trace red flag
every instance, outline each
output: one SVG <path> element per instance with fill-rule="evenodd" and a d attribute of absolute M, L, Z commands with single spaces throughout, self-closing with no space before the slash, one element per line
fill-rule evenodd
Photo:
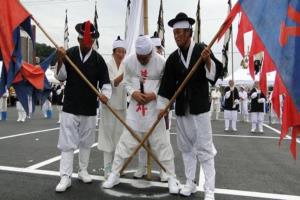
<path fill-rule="evenodd" d="M 232 8 L 230 13 L 227 17 L 223 24 L 222 23 L 221 30 L 220 28 L 217 38 L 218 36 L 218 41 L 220 40 L 225 33 L 229 28 L 231 25 L 237 14 L 238 13 L 240 12 L 241 8 L 239 3 L 236 3 L 233 8 Z"/>
<path fill-rule="evenodd" d="M 26 80 L 29 81 L 34 88 L 42 90 L 44 87 L 44 81 L 45 77 L 44 70 L 39 66 L 34 66 L 31 64 L 24 62 L 22 65 L 21 69 L 21 73 Z"/>
<path fill-rule="evenodd" d="M 252 30 L 253 29 L 251 24 L 249 22 L 246 15 L 242 13 L 238 28 L 238 32 L 236 41 L 236 45 L 243 57 L 245 57 L 244 44 L 244 34 Z"/>
<path fill-rule="evenodd" d="M 27 18 L 31 15 L 28 13 L 18 0 L 3 0 L 1 1 L 0 12 L 0 21 L 1 19 L 0 28 L 0 41 L 1 51 L 3 58 L 7 71 L 10 65 L 10 63 L 15 46 L 13 37 L 13 33 L 16 28 Z"/>

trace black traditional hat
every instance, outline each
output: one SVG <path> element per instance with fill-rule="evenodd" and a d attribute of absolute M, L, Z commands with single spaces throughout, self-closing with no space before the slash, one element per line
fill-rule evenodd
<path fill-rule="evenodd" d="M 174 19 L 171 19 L 168 23 L 169 26 L 172 27 L 173 27 L 174 24 L 181 21 L 188 21 L 190 25 L 193 25 L 195 22 L 196 21 L 192 18 L 188 17 L 185 13 L 181 12 L 179 13 L 178 13 Z"/>
<path fill-rule="evenodd" d="M 89 25 L 91 25 L 90 28 L 90 34 L 92 39 L 97 39 L 99 37 L 99 33 L 97 29 L 96 31 L 96 29 L 92 23 Z M 82 22 L 84 23 L 80 23 L 75 26 L 76 31 L 83 36 L 85 31 L 85 24 L 88 22 Z"/>

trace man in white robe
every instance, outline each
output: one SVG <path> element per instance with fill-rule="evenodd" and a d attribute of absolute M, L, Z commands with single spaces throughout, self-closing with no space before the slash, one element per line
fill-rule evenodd
<path fill-rule="evenodd" d="M 211 114 L 211 118 L 215 112 L 215 119 L 217 120 L 219 119 L 219 115 L 221 106 L 221 100 L 220 102 L 221 96 L 221 92 L 219 90 L 219 86 L 215 86 L 217 87 L 211 92 L 211 110 L 210 108 Z"/>
<path fill-rule="evenodd" d="M 142 147 L 139 151 L 138 169 L 137 170 L 134 174 L 134 178 L 141 178 L 147 174 L 147 153 L 145 149 L 143 148 Z M 158 54 L 162 55 L 164 49 L 162 45 L 161 39 L 158 36 L 157 31 L 156 33 L 155 31 L 154 36 L 151 37 L 151 41 L 155 49 Z M 166 173 L 161 169 L 160 172 L 160 181 L 162 182 L 166 182 L 168 181 L 168 177 Z M 165 115 L 164 120 L 165 118 L 166 128 L 168 130 L 170 128 L 171 124 L 170 120 L 168 115 Z M 169 137 L 169 134 L 168 135 Z"/>
<path fill-rule="evenodd" d="M 156 107 L 157 102 L 156 97 L 160 81 L 164 68 L 165 60 L 153 50 L 153 47 L 149 36 L 139 36 L 136 42 L 136 56 L 135 54 L 128 57 L 125 62 L 125 70 L 124 77 L 127 90 L 131 98 L 127 112 L 126 121 L 131 128 L 142 138 L 152 125 L 157 118 L 158 111 Z M 174 154 L 170 143 L 169 136 L 167 136 L 165 125 L 163 120 L 161 120 L 148 140 L 154 153 L 165 168 L 169 177 L 168 182 L 170 194 L 177 194 L 179 191 L 178 181 L 176 179 L 174 161 Z M 119 172 L 123 166 L 124 162 L 131 154 L 138 144 L 137 140 L 125 129 L 116 148 L 112 168 L 112 172 L 108 178 L 103 184 L 103 188 L 111 188 L 120 183 L 120 176 Z"/>
<path fill-rule="evenodd" d="M 112 57 L 107 64 L 110 80 L 112 87 L 112 94 L 110 99 L 107 104 L 110 105 L 124 121 L 126 117 L 126 113 L 127 101 L 126 103 L 127 94 L 123 79 L 124 69 L 124 65 L 122 61 L 126 53 L 125 42 L 119 38 L 113 42 L 113 52 Z M 120 122 L 111 112 L 106 106 L 102 106 L 101 113 L 101 118 L 99 127 L 98 148 L 99 150 L 103 151 L 104 157 L 104 177 L 107 178 L 111 172 L 113 157 L 115 150 L 116 146 L 123 131 L 124 127 Z"/>
<path fill-rule="evenodd" d="M 246 122 L 250 121 L 248 119 L 248 94 L 244 87 L 242 86 L 241 85 L 239 94 L 240 100 L 240 109 L 241 117 L 242 121 Z"/>

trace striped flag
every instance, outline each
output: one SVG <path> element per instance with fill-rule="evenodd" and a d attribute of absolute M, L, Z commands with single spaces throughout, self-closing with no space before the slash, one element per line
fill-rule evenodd
<path fill-rule="evenodd" d="M 64 35 L 64 48 L 67 49 L 69 48 L 69 43 L 68 45 L 69 41 L 69 37 L 68 26 L 67 11 L 67 8 L 65 12 L 66 12 L 65 22 Z"/>
<path fill-rule="evenodd" d="M 165 35 L 164 37 L 165 31 L 164 27 L 163 12 L 163 4 L 162 0 L 161 0 L 160 5 L 159 14 L 157 24 L 157 31 L 158 35 L 161 40 L 163 48 L 164 46 L 165 48 Z"/>
<path fill-rule="evenodd" d="M 127 34 L 128 30 L 127 31 L 128 27 L 128 22 L 130 14 L 130 7 L 131 1 L 129 0 L 127 0 L 127 8 L 126 12 L 125 25 L 125 38 L 124 36 L 125 40 L 127 38 Z"/>
<path fill-rule="evenodd" d="M 223 47 L 222 51 L 222 55 L 223 71 L 223 78 L 227 76 L 228 72 L 228 54 L 229 44 L 232 32 L 232 26 L 229 26 L 231 27 L 227 30 L 225 34 Z M 230 13 L 231 9 L 231 0 L 228 0 L 228 13 Z"/>
<path fill-rule="evenodd" d="M 200 11 L 200 0 L 198 0 L 197 8 L 196 17 L 196 22 L 194 34 L 194 38 L 193 38 L 196 43 L 200 43 L 201 41 L 201 26 Z"/>
<path fill-rule="evenodd" d="M 95 7 L 94 22 L 94 26 L 97 31 L 98 31 L 98 22 L 97 24 L 98 19 L 97 6 L 96 2 L 97 3 L 96 1 L 95 3 Z M 97 50 L 98 48 L 99 50 L 99 43 L 97 38 L 93 46 L 93 48 Z"/>

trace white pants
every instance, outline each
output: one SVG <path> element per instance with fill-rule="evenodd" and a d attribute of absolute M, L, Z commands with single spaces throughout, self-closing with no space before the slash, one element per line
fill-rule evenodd
<path fill-rule="evenodd" d="M 166 169 L 168 176 L 175 176 L 174 155 L 169 136 L 167 135 L 165 125 L 162 120 L 161 120 L 149 138 L 150 145 L 152 150 L 154 154 Z M 127 158 L 130 157 L 134 150 L 137 146 L 139 144 L 135 138 L 131 135 L 127 129 L 124 129 L 124 131 L 120 138 L 118 145 L 116 147 L 112 169 L 114 173 L 118 174 Z M 144 135 L 144 133 L 136 132 L 136 133 L 141 139 Z"/>
<path fill-rule="evenodd" d="M 255 130 L 258 125 L 258 129 L 261 131 L 263 130 L 264 114 L 264 112 L 251 112 L 251 118 L 252 126 L 252 130 Z"/>
<path fill-rule="evenodd" d="M 231 120 L 232 128 L 232 129 L 236 129 L 237 113 L 237 111 L 235 110 L 224 110 L 225 127 L 225 129 L 229 130 L 227 129 L 229 129 L 230 122 Z"/>
<path fill-rule="evenodd" d="M 61 119 L 59 137 L 58 143 L 58 147 L 60 150 L 65 152 L 77 149 L 78 147 L 80 148 L 84 148 L 89 149 L 95 141 L 95 116 L 90 116 L 74 115 L 69 113 L 63 112 L 62 111 Z"/>
<path fill-rule="evenodd" d="M 241 101 L 240 106 L 240 110 L 243 122 L 244 121 L 248 121 L 248 102 L 246 101 Z"/>
<path fill-rule="evenodd" d="M 215 185 L 215 176 L 214 157 L 217 152 L 215 148 L 213 143 L 211 123 L 210 121 L 209 112 L 197 115 L 193 115 L 186 113 L 186 116 L 177 116 L 177 126 L 178 130 L 177 141 L 179 150 L 182 152 L 182 155 L 185 166 L 185 173 L 187 182 L 194 181 L 196 172 L 197 160 L 198 160 L 203 168 L 205 177 L 205 189 L 207 190 L 214 191 Z"/>
<path fill-rule="evenodd" d="M 214 101 L 212 101 L 210 110 L 211 112 L 211 116 L 212 116 L 214 112 L 215 114 L 215 119 L 218 120 L 219 118 L 220 108 L 221 106 L 219 102 L 217 103 Z"/>
<path fill-rule="evenodd" d="M 17 121 L 25 121 L 26 119 L 26 113 L 22 105 L 18 100 L 16 103 L 16 108 L 18 113 L 18 117 Z"/>
<path fill-rule="evenodd" d="M 7 110 L 7 97 L 1 97 L 0 100 L 0 114 L 2 112 L 6 112 Z"/>
<path fill-rule="evenodd" d="M 52 106 L 51 102 L 47 99 L 42 106 L 42 110 L 44 118 L 47 118 L 48 117 L 47 112 L 47 111 L 51 110 L 49 111 L 52 111 Z"/>
<path fill-rule="evenodd" d="M 72 175 L 73 171 L 73 167 L 74 151 L 72 150 L 68 151 L 63 151 L 61 152 L 60 169 L 60 176 L 66 176 L 70 177 Z M 87 148 L 80 148 L 78 158 L 79 156 L 79 171 L 82 171 L 87 170 L 89 161 L 90 153 L 90 148 L 86 149 Z"/>

